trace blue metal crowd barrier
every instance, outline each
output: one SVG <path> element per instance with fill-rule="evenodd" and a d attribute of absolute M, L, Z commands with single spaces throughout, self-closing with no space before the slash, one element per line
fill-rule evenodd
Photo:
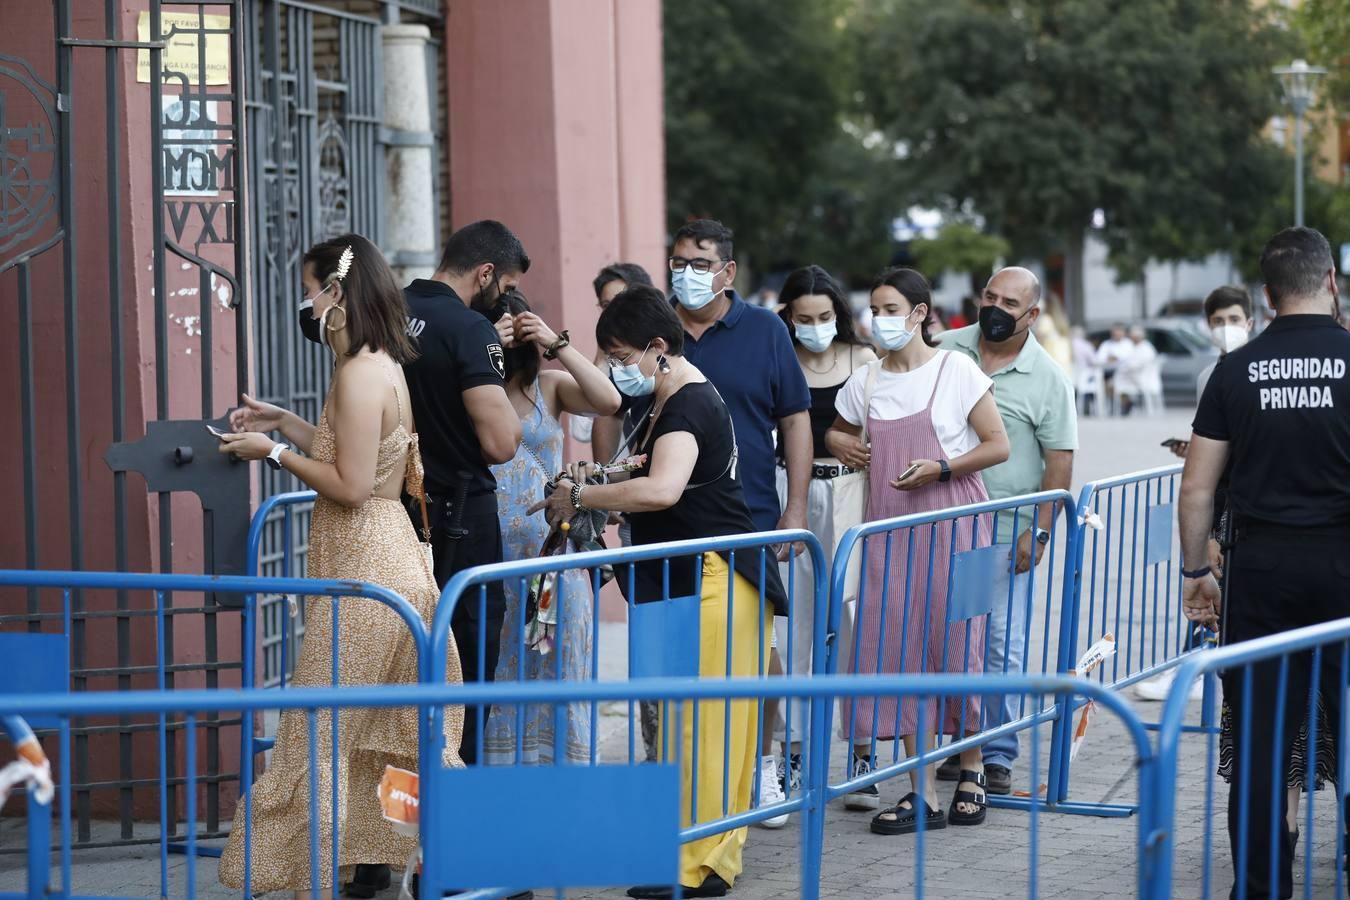
<path fill-rule="evenodd" d="M 1067 509 L 1066 519 L 1073 527 L 1061 527 L 1058 514 L 1050 524 L 1049 562 L 1018 578 L 999 565 L 998 550 L 973 546 L 938 561 L 930 552 L 920 565 L 948 567 L 948 600 L 968 612 L 988 612 L 984 651 L 965 647 L 960 665 L 941 667 L 968 671 L 976 657 L 983 663 L 992 643 L 1022 651 L 1022 659 L 1004 651 L 1000 673 L 1069 671 L 1082 648 L 1109 632 L 1116 638 L 1117 655 L 1093 675 L 1100 682 L 1120 689 L 1173 668 L 1185 652 L 1200 645 L 1180 611 L 1180 563 L 1174 529 L 1174 502 L 1181 469 L 1179 464 L 1095 481 L 1084 486 L 1076 503 L 1060 491 L 1052 498 Z M 870 550 L 884 535 L 887 589 L 879 600 L 882 619 L 889 602 L 893 557 L 904 553 L 906 563 L 913 561 L 915 536 L 925 525 L 931 538 L 941 522 L 954 536 L 961 523 L 981 514 L 994 520 L 991 531 L 999 530 L 999 519 L 1012 521 L 1012 533 L 1041 526 L 1036 503 L 1053 499 L 1046 493 L 866 524 L 851 530 L 836 550 L 829 587 L 833 618 L 824 626 L 829 654 L 838 657 L 842 601 L 849 570 L 865 562 Z M 1071 716 L 1083 701 L 1029 714 L 1025 707 L 992 718 L 988 706 L 1000 699 L 992 695 L 980 713 L 979 734 L 963 730 L 949 750 L 1002 738 L 1004 744 L 1029 725 L 1033 714 L 1052 718 L 1057 724 L 1044 798 L 1058 811 L 1105 815 L 1130 815 L 1134 807 L 1109 804 L 1078 804 L 1069 800 Z M 277 509 L 312 501 L 314 492 L 302 491 L 269 498 L 256 517 L 250 535 L 250 562 L 256 565 L 263 520 Z M 900 775 L 914 764 L 900 760 L 897 741 L 886 775 Z M 1200 727 L 1213 727 L 1214 697 L 1206 693 Z M 856 660 L 833 660 L 834 671 L 858 672 Z M 980 589 L 989 581 L 1008 585 L 1005 597 Z M 1023 806 L 1024 799 L 995 797 L 996 805 Z M 878 722 L 866 729 L 873 758 Z M 850 746 L 859 728 L 854 715 L 846 731 Z M 291 540 L 286 537 L 282 565 L 291 565 Z M 905 595 L 911 594 L 911 567 L 905 564 Z M 525 577 L 523 572 L 503 571 L 498 580 Z M 930 589 L 924 593 L 925 613 L 934 601 Z M 1052 612 L 1060 616 L 1057 630 L 1051 627 Z M 562 571 L 551 567 L 528 572 Z M 598 612 L 598 590 L 592 596 Z"/>
<path fill-rule="evenodd" d="M 1350 682 L 1350 617 L 1186 656 L 1180 665 L 1163 709 L 1158 738 L 1158 792 L 1152 807 L 1156 819 L 1150 826 L 1162 841 L 1153 899 L 1173 897 L 1173 877 L 1181 851 L 1189 853 L 1185 865 L 1200 870 L 1202 897 L 1231 887 L 1236 898 L 1292 896 L 1301 873 L 1303 898 L 1345 896 L 1347 766 L 1350 744 L 1345 707 L 1346 687 Z M 1220 677 L 1224 680 L 1225 727 L 1196 733 L 1185 725 L 1191 686 L 1202 677 L 1208 692 L 1217 693 Z M 1215 842 L 1215 783 L 1218 776 L 1229 780 L 1228 840 Z M 1182 752 L 1204 739 L 1204 768 L 1198 780 L 1182 767 Z M 1330 798 L 1319 805 L 1316 798 L 1323 781 L 1334 782 Z M 1286 814 L 1304 792 L 1308 802 L 1297 818 Z M 1334 837 L 1318 839 L 1317 825 L 1334 828 Z M 1294 852 L 1301 843 L 1304 855 L 1302 869 L 1295 865 Z M 1225 862 L 1232 866 L 1232 883 L 1220 873 Z M 1257 815 L 1260 807 L 1269 808 L 1269 818 Z M 1198 844 L 1201 859 L 1191 856 Z M 1197 826 L 1204 836 L 1195 841 Z"/>
<path fill-rule="evenodd" d="M 783 566 L 789 609 L 784 669 L 791 672 L 793 636 L 797 628 L 810 627 L 820 647 L 812 656 L 823 673 L 824 604 L 815 604 L 813 623 L 797 623 L 795 612 L 798 593 L 809 589 L 814 597 L 825 597 L 826 558 L 817 538 L 807 530 L 792 530 L 583 552 L 475 567 L 456 574 L 445 586 L 431 629 L 432 670 L 443 672 L 455 613 L 464 603 L 476 604 L 476 622 L 487 621 L 488 586 L 500 582 L 514 598 L 525 598 L 533 580 L 555 574 L 556 642 L 549 655 L 526 648 L 526 605 L 516 599 L 505 632 L 514 633 L 514 646 L 502 647 L 500 671 L 518 680 L 526 679 L 526 660 L 531 654 L 543 678 L 563 679 L 563 654 L 576 651 L 562 643 L 569 615 L 588 617 L 591 649 L 582 680 L 599 680 L 601 567 L 612 568 L 628 599 L 628 675 L 631 680 L 665 676 L 695 676 L 711 667 L 722 675 L 749 667 L 749 672 L 765 678 L 769 662 L 769 644 L 737 630 L 735 609 L 749 599 L 731 588 L 736 580 L 728 577 L 724 645 L 718 648 L 719 660 L 700 659 L 700 620 L 703 615 L 703 555 L 725 553 L 728 569 L 734 572 L 737 555 L 752 555 L 759 577 L 755 614 L 740 623 L 762 637 L 772 625 L 773 611 L 765 599 L 764 574 L 777 564 L 775 552 L 780 544 L 798 543 L 811 560 L 812 584 L 798 585 L 795 566 Z M 722 755 L 720 811 L 698 808 L 699 784 L 694 786 L 684 840 L 694 840 L 803 809 L 803 800 L 787 778 L 785 801 L 760 807 L 760 742 L 764 731 L 774 726 L 764 720 L 764 697 L 757 708 L 751 805 L 749 810 L 733 810 L 730 786 L 733 705 L 721 704 Z M 597 764 L 598 708 L 594 703 L 587 709 L 552 708 L 552 760 Z M 476 717 L 474 759 L 500 764 L 520 764 L 525 755 L 526 708 L 495 708 L 502 730 L 513 733 L 514 747 L 488 746 L 489 712 L 480 706 L 466 709 L 466 716 Z M 658 563 L 662 571 L 662 596 L 649 602 L 636 603 L 638 563 Z M 671 576 L 681 566 L 693 567 L 692 594 L 672 597 Z M 792 722 L 792 704 L 785 704 L 785 745 L 803 741 L 808 723 Z M 461 654 L 476 653 L 483 672 L 487 657 L 485 629 L 476 629 L 473 647 L 459 647 Z M 567 739 L 582 721 L 589 724 L 584 752 L 567 753 Z M 630 702 L 628 721 L 628 761 L 638 761 L 635 710 Z M 698 707 L 693 710 L 691 769 L 699 772 Z M 443 738 L 438 710 L 431 726 L 434 741 Z M 672 705 L 667 697 L 661 709 L 669 721 Z M 669 756 L 671 740 L 661 740 L 663 754 Z M 755 647 L 751 661 L 743 656 L 746 647 Z M 776 699 L 778 694 L 766 687 L 765 696 Z"/>
<path fill-rule="evenodd" d="M 311 489 L 271 495 L 260 504 L 251 521 L 247 540 L 246 575 L 263 577 L 265 568 L 272 567 L 278 570 L 267 574 L 283 577 L 304 577 L 306 573 L 297 567 L 297 558 L 306 552 L 296 546 L 295 514 L 310 508 L 319 495 Z M 296 648 L 303 633 L 303 619 L 292 622 L 292 607 L 288 597 L 281 595 L 254 596 L 250 605 L 254 609 L 255 625 L 249 632 L 253 640 L 259 637 L 257 629 L 262 629 L 260 647 L 263 665 L 262 679 L 254 674 L 255 658 L 249 657 L 244 684 L 266 686 L 273 684 L 284 688 L 292 667 Z M 280 548 L 267 547 L 269 526 L 280 524 Z"/>
<path fill-rule="evenodd" d="M 880 671 L 983 672 L 995 641 L 1001 645 L 998 675 L 1067 672 L 1073 665 L 1067 628 L 1072 619 L 1074 577 L 1064 566 L 1074 559 L 1076 529 L 1070 524 L 1076 520 L 1074 499 L 1067 491 L 1050 492 L 864 523 L 848 530 L 840 541 L 832 566 L 828 625 L 829 672 L 868 673 Z M 1068 735 L 1067 698 L 1056 698 L 1054 705 L 1027 710 L 1025 696 L 1011 714 L 1003 696 L 987 695 L 977 715 L 963 700 L 943 756 L 1010 736 L 1016 748 L 1017 733 L 1043 722 L 1052 722 L 1055 732 L 1048 784 L 1058 784 L 1063 734 Z M 852 767 L 827 792 L 831 800 L 912 770 L 932 759 L 901 758 L 902 707 L 897 703 L 891 722 L 881 720 L 880 703 L 872 703 L 871 721 L 860 724 L 854 704 L 841 711 L 847 728 L 840 728 L 849 748 L 867 745 L 869 759 L 876 760 L 878 740 L 893 740 L 890 761 L 855 775 Z M 1015 572 L 1015 537 L 1028 528 L 1050 531 L 1045 560 L 1022 575 Z M 850 660 L 841 659 L 840 635 L 851 569 L 856 563 L 862 570 L 853 622 Z M 979 646 L 972 646 L 968 629 L 960 639 L 959 658 L 952 654 L 952 626 L 967 623 L 990 623 Z M 1014 796 L 991 796 L 991 805 L 1024 808 L 1034 801 Z M 868 568 L 881 568 L 880 598 L 869 595 Z M 1061 794 L 1049 794 L 1044 800 L 1060 811 L 1077 812 Z M 1039 504 L 1062 506 L 1066 513 L 1043 523 Z M 1000 524 L 1010 523 L 1014 544 L 994 543 Z M 929 658 L 930 642 L 941 629 L 942 660 Z M 934 598 L 934 575 L 944 573 L 945 590 Z M 950 551 L 939 555 L 935 545 L 945 536 Z M 1037 793 L 1038 770 L 1033 767 L 1030 794 Z M 1043 604 L 1037 605 L 1037 578 L 1043 581 Z M 897 626 L 898 639 L 888 643 L 888 627 Z M 914 632 L 919 638 L 918 659 L 914 659 Z M 862 653 L 863 639 L 876 650 Z M 1058 612 L 1058 631 L 1051 627 Z"/>
<path fill-rule="evenodd" d="M 1082 650 L 1109 633 L 1115 638 L 1116 654 L 1090 675 L 1099 683 L 1120 690 L 1172 671 L 1189 652 L 1207 647 L 1205 632 L 1185 619 L 1181 607 L 1181 559 L 1176 527 L 1176 501 L 1182 466 L 1172 465 L 1090 482 L 1082 488 L 1077 509 L 1074 603 L 1066 631 L 1065 658 L 1073 661 Z M 1049 790 L 1057 797 L 1066 797 L 1070 788 L 1069 729 L 1064 730 L 1058 755 L 1063 761 Z M 1187 728 L 1212 729 L 1217 695 L 1207 687 L 1202 701 L 1200 725 Z M 1111 804 L 1087 804 L 1082 811 L 1102 815 L 1128 815 L 1134 807 Z M 1070 713 L 1085 701 L 1079 700 Z"/>
<path fill-rule="evenodd" d="M 437 896 L 448 887 L 475 889 L 474 897 L 500 896 L 505 890 L 576 887 L 621 886 L 637 882 L 675 885 L 681 836 L 678 824 L 679 785 L 674 765 L 543 766 L 528 770 L 489 767 L 443 770 L 438 742 L 422 740 L 420 764 L 421 896 Z M 1119 717 L 1136 761 L 1138 789 L 1146 808 L 1135 824 L 1133 855 L 1139 898 L 1156 896 L 1162 839 L 1149 828 L 1160 820 L 1148 804 L 1163 793 L 1146 731 L 1120 695 L 1096 684 L 1061 676 L 930 675 L 926 676 L 828 676 L 730 679 L 654 678 L 623 682 L 560 682 L 313 688 L 63 694 L 0 694 L 0 712 L 25 716 L 184 715 L 190 747 L 203 713 L 238 710 L 249 714 L 272 709 L 303 711 L 309 726 L 310 796 L 317 796 L 317 719 L 322 710 L 416 706 L 424 727 L 431 711 L 448 705 L 591 704 L 607 701 L 733 702 L 762 700 L 766 693 L 809 699 L 817 709 L 841 697 L 892 696 L 928 700 L 987 692 L 1057 696 L 1083 693 Z M 830 742 L 828 723 L 818 715 L 809 734 L 813 767 L 804 790 L 799 896 L 812 900 L 820 895 L 824 828 L 825 780 L 823 744 Z M 1041 858 L 1037 814 L 1042 806 L 1033 799 L 1029 806 L 1027 895 L 1039 895 Z M 322 844 L 318 803 L 309 805 L 308 867 L 312 877 L 321 872 Z M 197 776 L 195 754 L 187 754 L 189 846 L 198 840 L 193 799 Z M 925 836 L 920 830 L 914 856 L 914 897 L 925 895 Z M 189 855 L 183 873 L 184 896 L 195 897 L 199 879 L 194 855 Z M 69 872 L 55 896 L 69 896 Z M 327 833 L 338 833 L 336 803 Z M 609 804 L 595 802 L 606 796 L 619 799 Z M 1033 759 L 1042 741 L 1031 741 Z M 1078 865 L 1065 877 L 1077 881 Z"/>
<path fill-rule="evenodd" d="M 427 629 L 418 613 L 404 598 L 382 587 L 358 582 L 236 576 L 28 570 L 0 570 L 0 588 L 9 587 L 59 590 L 63 593 L 64 623 L 61 635 L 45 634 L 35 637 L 63 640 L 60 650 L 48 646 L 32 666 L 60 665 L 60 671 L 46 680 L 69 690 L 68 640 L 71 632 L 71 593 L 76 590 L 152 591 L 155 598 L 155 684 L 158 691 L 166 690 L 166 674 L 172 662 L 165 658 L 166 594 L 188 592 L 243 595 L 244 661 L 252 659 L 253 596 L 268 593 L 367 599 L 386 605 L 407 624 L 416 651 L 419 680 L 428 681 Z M 194 840 L 185 845 L 169 843 L 168 732 L 182 730 L 188 736 L 187 756 L 191 756 L 194 736 L 186 725 L 180 729 L 161 716 L 156 725 L 158 735 L 161 868 L 167 874 L 167 852 L 199 852 Z M 64 841 L 61 847 L 63 884 L 69 886 L 71 792 L 68 720 L 52 724 L 59 730 L 61 775 L 60 812 Z M 255 755 L 271 747 L 271 740 L 261 740 L 248 719 L 237 723 L 240 729 L 240 790 L 243 806 L 248 807 Z M 28 682 L 15 682 L 17 671 L 0 671 L 0 686 L 11 684 L 30 690 Z M 339 631 L 341 602 L 332 604 L 332 625 L 335 641 Z M 331 674 L 334 684 L 338 682 L 339 655 L 333 652 Z M 3 634 L 6 641 L 31 635 Z M 204 723 L 217 728 L 229 723 Z M 203 850 L 204 855 L 215 855 L 215 851 Z"/>
<path fill-rule="evenodd" d="M 829 596 L 830 604 L 814 603 L 812 671 L 816 678 L 841 670 L 859 673 L 858 659 L 840 660 L 839 647 L 844 593 L 853 556 L 865 570 L 870 549 L 883 542 L 883 587 L 879 601 L 860 590 L 855 633 L 870 603 L 880 603 L 882 623 L 888 598 L 903 580 L 905 608 L 900 627 L 905 632 L 910 606 L 923 610 L 925 631 L 931 623 L 935 592 L 929 579 L 919 607 L 911 575 L 922 566 L 931 577 L 937 565 L 946 569 L 944 638 L 953 622 L 988 617 L 1002 601 L 1005 644 L 1018 636 L 1024 652 L 1019 663 L 1005 662 L 1001 672 L 984 674 L 980 691 L 952 692 L 961 699 L 960 726 L 948 744 L 903 761 L 894 747 L 890 764 L 831 785 L 828 778 L 832 699 L 783 677 L 761 682 L 758 695 L 759 729 L 772 727 L 763 721 L 764 699 L 794 696 L 811 699 L 802 741 L 806 776 L 796 798 L 790 784 L 785 802 L 758 807 L 759 739 L 756 735 L 754 794 L 749 809 L 733 810 L 723 766 L 720 816 L 700 818 L 696 798 L 680 840 L 691 841 L 798 810 L 808 834 L 823 828 L 825 801 L 923 766 L 961 750 L 1048 724 L 1052 727 L 1045 794 L 1037 793 L 1041 749 L 1033 738 L 1029 797 L 991 797 L 991 806 L 1121 815 L 1135 808 L 1068 802 L 1071 714 L 1083 701 L 1064 688 L 1021 696 L 1019 715 L 992 717 L 993 704 L 983 702 L 977 726 L 966 727 L 965 705 L 977 696 L 1001 698 L 1005 676 L 1066 672 L 1075 664 L 1080 634 L 1089 642 L 1114 627 L 1122 654 L 1110 673 L 1079 692 L 1094 698 L 1178 664 L 1191 642 L 1179 611 L 1179 574 L 1171 521 L 1177 466 L 1089 484 L 1077 505 L 1067 492 L 1053 492 L 859 525 L 846 534 L 834 559 L 827 593 L 825 556 L 815 536 L 805 531 L 767 533 L 522 560 L 463 571 L 447 585 L 429 633 L 407 602 L 377 587 L 284 578 L 221 578 L 80 573 L 0 572 L 0 585 L 62 588 L 68 592 L 81 587 L 157 591 L 159 633 L 163 631 L 163 594 L 172 591 L 239 592 L 250 596 L 244 606 L 244 685 L 256 684 L 254 662 L 259 597 L 317 595 L 371 597 L 395 608 L 412 629 L 419 652 L 419 672 L 424 685 L 442 682 L 453 611 L 461 602 L 477 602 L 482 622 L 487 583 L 513 583 L 523 597 L 531 577 L 570 571 L 586 573 L 582 608 L 590 612 L 592 647 L 597 648 L 602 565 L 618 569 L 633 596 L 634 563 L 663 561 L 665 592 L 658 603 L 630 605 L 629 663 L 636 693 L 622 697 L 630 704 L 628 744 L 629 763 L 636 761 L 633 704 L 642 699 L 662 702 L 667 715 L 684 715 L 682 705 L 649 689 L 670 676 L 694 676 L 700 666 L 660 648 L 697 645 L 701 568 L 696 568 L 694 596 L 670 597 L 669 574 L 674 566 L 695 564 L 707 552 L 752 553 L 761 572 L 774 565 L 773 548 L 781 542 L 802 542 L 812 561 L 814 598 Z M 963 527 L 970 533 L 979 517 L 1013 519 L 1013 533 L 1040 526 L 1050 530 L 1049 562 L 1031 570 L 1021 586 L 1012 574 L 1008 546 L 970 539 L 961 550 L 938 559 L 930 550 L 915 566 L 916 535 L 926 532 L 929 542 L 942 531 L 955 538 Z M 264 524 L 276 510 L 313 501 L 312 491 L 270 497 L 255 516 L 249 539 L 249 571 L 259 568 Z M 584 768 L 597 768 L 597 700 L 587 700 L 583 683 L 563 681 L 568 704 L 589 704 L 590 733 Z M 242 727 L 241 790 L 248 797 L 253 757 L 272 743 Z M 443 745 L 443 706 L 432 705 L 422 723 L 424 747 Z M 984 647 L 962 646 L 961 666 L 928 666 L 972 670 L 985 659 L 993 630 L 986 630 Z M 565 704 L 554 700 L 554 759 L 563 759 Z M 1036 503 L 1062 504 L 1070 526 L 1041 522 Z M 570 608 L 568 580 L 558 577 L 557 630 L 561 635 Z M 480 725 L 476 732 L 480 759 L 487 708 L 472 691 L 464 695 Z M 281 563 L 288 571 L 295 561 L 289 514 L 284 517 Z M 64 870 L 68 877 L 69 797 L 63 793 Z M 729 757 L 731 703 L 723 703 L 723 761 Z M 795 566 L 782 568 L 790 597 L 808 586 L 795 584 Z M 753 670 L 762 680 L 767 670 L 767 649 L 761 642 Z M 515 761 L 520 761 L 523 702 L 513 711 L 517 718 Z M 517 659 L 524 657 L 524 613 L 518 609 Z M 903 697 L 917 698 L 921 688 L 892 693 L 898 721 Z M 874 711 L 868 737 L 871 755 L 875 756 L 879 717 Z M 723 672 L 732 671 L 732 630 L 728 628 Z M 281 647 L 283 680 L 289 642 L 283 611 Z M 761 634 L 768 618 L 761 589 L 756 627 Z M 792 654 L 794 629 L 806 626 L 789 616 L 787 654 Z M 837 691 L 832 697 L 867 698 L 874 695 L 853 689 Z M 157 645 L 158 685 L 163 686 L 163 641 Z M 586 682 L 598 679 L 598 658 L 592 652 Z M 858 733 L 856 715 L 850 715 L 847 737 L 851 747 Z M 428 828 L 438 825 L 435 805 L 427 808 Z M 485 636 L 480 632 L 474 652 L 483 661 Z M 1013 608 L 1024 601 L 1030 610 L 1020 621 Z M 561 652 L 555 651 L 553 676 L 561 675 Z M 441 790 L 434 769 L 425 790 Z M 1007 593 L 996 597 L 990 583 L 1007 584 Z M 1044 604 L 1036 604 L 1038 579 L 1042 582 Z M 1103 520 L 1100 531 L 1092 526 L 1089 513 Z M 697 736 L 690 766 L 697 772 Z M 905 577 L 894 576 L 902 558 Z M 792 741 L 791 704 L 786 711 Z M 161 763 L 161 807 L 165 804 Z M 728 609 L 738 601 L 729 591 Z M 1120 701 L 1102 701 L 1116 710 Z"/>
<path fill-rule="evenodd" d="M 1199 644 L 1192 636 L 1193 629 L 1181 613 L 1181 564 L 1175 528 L 1175 505 L 1182 467 L 1174 465 L 1091 482 L 1083 486 L 1078 504 L 1079 560 L 1082 581 L 1073 629 L 1073 653 L 1110 631 L 1116 638 L 1117 653 L 1094 674 L 1097 681 L 1121 688 L 1158 674 L 1173 665 L 1181 654 Z"/>

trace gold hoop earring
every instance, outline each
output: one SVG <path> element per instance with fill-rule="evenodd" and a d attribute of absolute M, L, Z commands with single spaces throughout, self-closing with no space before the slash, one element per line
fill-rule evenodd
<path fill-rule="evenodd" d="M 340 325 L 336 325 L 329 321 L 326 326 L 329 331 L 335 332 L 345 329 L 347 322 L 347 318 L 345 308 L 337 306 L 330 307 L 330 317 L 332 313 L 342 313 L 342 320 Z"/>

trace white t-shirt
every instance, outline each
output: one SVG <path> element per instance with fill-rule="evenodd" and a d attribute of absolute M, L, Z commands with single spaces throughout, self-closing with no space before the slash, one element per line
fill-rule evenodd
<path fill-rule="evenodd" d="M 969 421 L 970 412 L 976 404 L 993 386 L 992 380 L 984 374 L 975 362 L 963 354 L 940 350 L 931 360 L 911 372 L 893 373 L 882 367 L 877 373 L 868 412 L 873 419 L 894 420 L 920 412 L 928 405 L 940 368 L 943 374 L 933 401 L 932 422 L 941 446 L 949 459 L 960 456 L 978 445 L 981 441 Z M 861 426 L 865 414 L 863 408 L 868 366 L 863 366 L 852 374 L 836 396 L 836 410 L 843 419 L 851 424 Z M 945 356 L 947 361 L 944 369 L 941 362 Z"/>

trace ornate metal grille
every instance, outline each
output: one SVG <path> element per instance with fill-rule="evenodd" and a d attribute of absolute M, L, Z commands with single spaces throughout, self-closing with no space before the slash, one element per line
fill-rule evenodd
<path fill-rule="evenodd" d="M 249 275 L 254 299 L 255 378 L 260 398 L 283 406 L 314 422 L 319 419 L 333 363 L 329 352 L 302 339 L 295 314 L 301 294 L 301 259 L 307 247 L 330 236 L 355 231 L 380 244 L 382 227 L 383 150 L 378 141 L 383 93 L 379 20 L 289 0 L 263 0 L 245 5 L 247 33 L 257 39 L 249 75 L 249 179 L 258 202 L 253 206 L 254 255 Z M 303 575 L 310 513 L 308 507 L 287 507 L 265 526 L 260 562 L 261 575 Z M 302 619 L 283 629 L 290 605 L 277 596 L 260 599 L 264 685 L 278 684 L 282 676 L 282 640 L 288 643 L 284 656 L 290 669 L 304 628 Z M 289 472 L 263 471 L 262 496 L 301 487 Z M 286 553 L 283 516 L 290 516 L 290 554 Z M 295 561 L 286 572 L 285 559 Z"/>

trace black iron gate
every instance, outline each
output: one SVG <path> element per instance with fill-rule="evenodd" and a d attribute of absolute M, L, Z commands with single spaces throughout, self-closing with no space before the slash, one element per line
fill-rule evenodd
<path fill-rule="evenodd" d="M 55 0 L 27 5 L 0 35 L 0 365 L 8 358 L 14 391 L 0 391 L 0 416 L 22 440 L 0 445 L 0 480 L 11 507 L 0 521 L 0 567 L 241 573 L 249 511 L 249 467 L 226 463 L 203 426 L 236 403 L 252 360 L 256 395 L 317 419 L 332 362 L 300 337 L 295 320 L 303 250 L 325 237 L 353 229 L 380 243 L 384 166 L 380 124 L 383 93 L 379 20 L 398 21 L 400 4 L 350 0 L 323 5 L 295 0 L 148 0 L 143 11 L 128 11 L 120 0 Z M 0 593 L 0 628 L 58 631 L 69 603 L 74 690 L 154 688 L 145 646 L 154 642 L 154 596 L 73 592 L 68 596 Z M 158 723 L 127 719 L 74 723 L 72 765 L 76 847 L 153 841 L 133 824 L 158 813 L 156 753 L 145 754 Z M 237 685 L 239 618 L 228 597 L 166 596 L 165 687 Z M 236 787 L 240 719 L 200 719 L 202 839 L 223 834 Z M 261 598 L 263 683 L 280 677 L 283 598 Z M 172 824 L 179 820 L 182 722 L 170 721 L 166 761 Z M 261 573 L 281 574 L 283 530 L 278 520 L 264 534 Z M 292 507 L 290 535 L 298 561 L 307 542 L 308 510 Z M 291 476 L 262 468 L 262 496 L 297 487 Z M 439 18 L 437 0 L 404 1 L 424 21 Z"/>
<path fill-rule="evenodd" d="M 309 245 L 354 230 L 380 244 L 382 224 L 383 149 L 379 139 L 383 95 L 380 20 L 294 0 L 262 0 L 248 6 L 245 32 L 256 40 L 248 75 L 249 176 L 255 201 L 251 223 L 255 249 L 249 272 L 254 308 L 254 338 L 257 349 L 256 385 L 260 398 L 292 410 L 312 422 L 317 422 L 331 373 L 332 354 L 300 337 L 294 313 L 301 293 L 301 257 Z M 260 575 L 303 575 L 310 509 L 285 506 L 265 527 L 260 556 Z M 302 613 L 284 629 L 283 618 L 293 607 L 280 596 L 259 597 L 263 685 L 277 684 L 282 674 L 282 658 L 293 663 L 303 626 Z M 293 475 L 263 471 L 262 494 L 266 496 L 301 487 Z"/>
<path fill-rule="evenodd" d="M 139 15 L 115 0 L 55 0 L 7 10 L 5 34 L 0 35 L 0 293 L 6 329 L 14 334 L 18 402 L 0 406 L 21 442 L 4 460 L 22 483 L 22 505 L 4 520 L 7 567 L 242 572 L 248 513 L 248 467 L 227 462 L 202 424 L 218 418 L 247 381 L 241 78 L 243 55 L 235 3 L 151 1 Z M 154 635 L 155 597 L 77 591 L 52 597 L 33 592 L 0 600 L 0 627 L 61 631 L 68 606 L 74 690 L 153 688 L 156 666 L 146 664 L 146 633 Z M 157 787 L 155 772 L 135 753 L 139 739 L 157 725 L 125 717 L 115 722 L 73 722 L 72 782 L 77 842 L 86 846 L 135 840 L 133 820 Z M 238 642 L 220 639 L 238 631 L 238 616 L 213 596 L 166 596 L 165 683 L 218 687 L 222 674 L 239 668 Z M 230 779 L 221 748 L 238 745 L 238 719 L 203 719 L 204 814 L 210 831 L 220 830 L 220 784 Z M 182 724 L 170 722 L 166 763 L 172 791 Z M 94 832 L 92 821 L 115 811 L 121 829 Z"/>

